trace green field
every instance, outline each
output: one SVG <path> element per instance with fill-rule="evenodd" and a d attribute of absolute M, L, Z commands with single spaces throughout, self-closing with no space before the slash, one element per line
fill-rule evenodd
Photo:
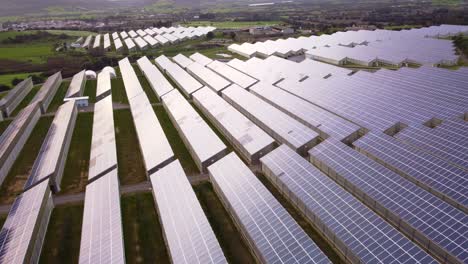
<path fill-rule="evenodd" d="M 67 91 L 70 84 L 70 81 L 62 81 L 62 82 L 56 93 L 47 110 L 48 113 L 57 111 L 59 107 L 63 104 L 63 100 L 65 96 Z"/>
<path fill-rule="evenodd" d="M 133 118 L 129 109 L 123 109 L 114 111 L 114 119 L 117 150 L 118 168 L 121 185 L 133 184 L 142 182 L 146 180 L 146 172 L 144 166 L 143 158 L 141 153 L 135 128 L 133 122 Z"/>
<path fill-rule="evenodd" d="M 0 45 L 0 59 L 19 60 L 17 61 L 36 63 L 42 63 L 46 62 L 48 57 L 52 56 L 54 53 L 54 49 L 52 43 L 29 43 L 31 44 L 8 45 Z"/>
<path fill-rule="evenodd" d="M 193 187 L 200 203 L 217 238 L 229 263 L 256 263 L 248 248 L 230 217 L 229 213 L 224 208 L 220 200 L 219 200 L 210 183 L 202 183 L 204 184 L 199 184 Z"/>
<path fill-rule="evenodd" d="M 87 80 L 86 83 L 84 92 L 84 96 L 88 96 L 89 98 L 89 103 L 95 103 L 96 99 L 97 84 L 97 80 Z"/>
<path fill-rule="evenodd" d="M 7 215 L 1 215 L 0 218 L 0 225 L 2 228 L 6 220 Z"/>
<path fill-rule="evenodd" d="M 37 32 L 35 31 L 6 31 L 4 32 L 0 32 L 0 41 L 2 41 L 9 38 L 13 38 L 20 35 L 27 35 Z"/>
<path fill-rule="evenodd" d="M 1 121 L 0 124 L 0 137 L 2 133 L 6 130 L 8 126 L 11 122 L 11 120 L 3 120 L 5 121 Z"/>
<path fill-rule="evenodd" d="M 463 3 L 463 0 L 432 0 L 432 4 L 434 5 L 451 6 L 455 6 L 459 5 Z"/>
<path fill-rule="evenodd" d="M 28 62 L 34 64 L 46 63 L 47 59 L 57 54 L 55 51 L 55 46 L 66 41 L 74 41 L 79 36 L 87 36 L 93 33 L 92 32 L 84 31 L 54 30 L 45 30 L 51 34 L 56 35 L 66 34 L 69 38 L 61 39 L 56 36 L 47 36 L 38 40 L 33 40 L 29 42 L 25 43 L 12 44 L 8 43 L 0 43 L 0 60 L 12 60 L 22 62 Z M 24 31 L 20 32 L 14 31 L 0 32 L 0 42 L 9 38 L 14 38 L 20 35 L 29 35 L 39 32 L 33 30 L 31 31 Z"/>
<path fill-rule="evenodd" d="M 139 76 L 143 76 L 143 74 L 140 69 L 138 65 L 135 63 L 133 64 L 131 64 L 134 70 L 136 75 Z M 117 75 L 117 72 L 116 73 Z"/>
<path fill-rule="evenodd" d="M 93 34 L 97 34 L 97 33 L 89 31 L 85 31 L 65 30 L 43 30 L 51 34 L 58 35 L 64 34 L 73 37 L 87 36 Z M 26 31 L 10 31 L 0 32 L 0 41 L 4 40 L 8 38 L 14 38 L 15 36 L 22 35 L 26 35 L 33 34 L 37 32 L 37 30 L 28 30 Z"/>
<path fill-rule="evenodd" d="M 233 28 L 234 29 L 250 27 L 257 26 L 273 26 L 278 25 L 284 23 L 280 21 L 244 21 L 192 21 L 190 22 L 181 24 L 184 26 L 211 26 L 215 27 L 219 29 Z"/>
<path fill-rule="evenodd" d="M 5 179 L 0 188 L 0 204 L 8 204 L 12 203 L 17 195 L 22 192 L 24 185 L 28 178 L 33 165 L 45 137 L 54 117 L 47 116 L 49 117 L 41 117 L 32 132 L 6 178 Z"/>
<path fill-rule="evenodd" d="M 10 74 L 6 74 L 0 75 L 0 84 L 9 85 L 7 86 L 13 87 L 12 82 L 12 80 L 16 78 L 20 79 L 24 79 L 28 78 L 29 75 L 37 74 L 41 74 L 37 72 L 33 72 L 35 73 L 24 73 Z"/>
<path fill-rule="evenodd" d="M 61 193 L 67 193 L 65 194 L 85 192 L 88 176 L 89 162 L 90 155 L 93 123 L 93 112 L 88 113 L 79 113 L 77 119 L 71 142 L 61 185 Z"/>
<path fill-rule="evenodd" d="M 115 79 L 111 79 L 112 99 L 113 102 L 117 103 L 124 104 L 128 105 L 128 99 L 126 95 L 125 88 L 122 78 L 113 78 Z"/>
<path fill-rule="evenodd" d="M 165 245 L 160 223 L 157 215 L 153 198 L 151 193 L 140 193 L 121 197 L 121 204 L 125 251 L 126 263 L 170 263 L 169 257 Z"/>
<path fill-rule="evenodd" d="M 59 35 L 63 34 L 67 35 L 71 37 L 86 37 L 90 35 L 94 35 L 98 34 L 96 32 L 86 31 L 67 30 L 44 30 L 47 32 L 52 34 Z"/>
<path fill-rule="evenodd" d="M 40 263 L 78 263 L 80 247 L 83 212 L 83 204 L 77 205 L 59 206 L 54 208 L 48 226 L 43 248 L 41 254 Z"/>
<path fill-rule="evenodd" d="M 166 14 L 170 13 L 174 13 L 178 12 L 187 11 L 187 8 L 184 9 L 184 8 L 176 4 L 175 1 L 171 0 L 159 0 L 154 3 L 150 5 L 143 7 L 146 12 L 162 13 L 166 13 Z"/>
<path fill-rule="evenodd" d="M 393 26 L 385 26 L 384 29 L 391 30 L 400 30 L 405 29 L 420 28 L 423 26 L 421 25 L 395 25 Z"/>

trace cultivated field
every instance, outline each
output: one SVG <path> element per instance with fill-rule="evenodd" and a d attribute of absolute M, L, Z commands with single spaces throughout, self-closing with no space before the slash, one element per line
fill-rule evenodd
<path fill-rule="evenodd" d="M 214 21 L 192 21 L 190 22 L 181 24 L 184 26 L 212 26 L 220 29 L 233 28 L 235 29 L 240 28 L 245 28 L 255 26 L 274 26 L 280 24 L 284 22 L 278 21 L 248 21 L 244 22 L 244 21 L 239 22 L 235 21 L 222 21 L 218 22 Z"/>
<path fill-rule="evenodd" d="M 84 207 L 82 203 L 75 205 L 59 206 L 54 208 L 50 219 L 44 243 L 44 246 L 41 253 L 40 263 L 48 264 L 53 263 L 78 263 L 80 246 L 83 212 Z"/>

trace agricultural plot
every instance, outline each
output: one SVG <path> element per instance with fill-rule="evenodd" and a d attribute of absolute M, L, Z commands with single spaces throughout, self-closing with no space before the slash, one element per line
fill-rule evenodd
<path fill-rule="evenodd" d="M 166 248 L 158 216 L 156 212 L 153 198 L 151 193 L 141 193 L 124 196 L 121 199 L 121 203 L 123 223 L 123 228 L 125 243 L 125 252 L 127 263 L 170 263 L 169 257 Z"/>
<path fill-rule="evenodd" d="M 82 227 L 83 209 L 83 204 L 78 204 L 76 205 L 59 206 L 54 208 L 51 217 L 48 227 L 46 236 L 39 263 L 77 263 L 79 255 L 81 231 Z"/>
<path fill-rule="evenodd" d="M 68 155 L 61 186 L 61 193 L 67 194 L 84 192 L 88 178 L 89 156 L 90 158 L 91 143 L 93 120 L 93 113 L 79 113 L 77 119 L 74 132 L 71 141 Z"/>

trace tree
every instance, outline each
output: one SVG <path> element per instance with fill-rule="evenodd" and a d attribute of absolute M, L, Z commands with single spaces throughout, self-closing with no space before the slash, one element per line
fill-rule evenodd
<path fill-rule="evenodd" d="M 0 92 L 8 91 L 10 88 L 9 86 L 2 84 L 0 84 Z"/>
<path fill-rule="evenodd" d="M 32 82 L 35 84 L 42 83 L 45 81 L 45 77 L 43 76 L 38 75 L 35 74 L 28 76 L 32 78 Z"/>
<path fill-rule="evenodd" d="M 234 32 L 230 32 L 230 36 L 232 40 L 233 39 L 234 40 L 236 36 L 236 33 Z"/>
<path fill-rule="evenodd" d="M 19 78 L 14 78 L 11 82 L 13 86 L 15 86 L 24 80 Z"/>
<path fill-rule="evenodd" d="M 214 33 L 211 31 L 212 32 L 208 32 L 206 36 L 207 39 L 213 39 L 214 37 Z"/>

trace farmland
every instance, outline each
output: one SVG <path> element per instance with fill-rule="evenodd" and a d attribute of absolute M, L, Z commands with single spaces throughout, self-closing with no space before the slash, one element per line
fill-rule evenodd
<path fill-rule="evenodd" d="M 243 28 L 255 26 L 273 26 L 278 25 L 282 23 L 281 21 L 218 21 L 213 21 L 215 22 L 209 21 L 194 21 L 182 24 L 184 26 L 212 26 L 220 29 L 231 28 L 235 29 L 239 28 Z"/>
<path fill-rule="evenodd" d="M 32 73 L 26 73 L 8 74 L 0 75 L 0 85 L 5 85 L 13 87 L 12 86 L 12 80 L 16 78 L 19 79 L 26 79 L 29 75 L 36 74 L 41 74 L 39 73 L 36 72 Z"/>
<path fill-rule="evenodd" d="M 18 78 L 22 79 L 33 73 L 39 74 L 41 72 L 45 72 L 49 75 L 50 71 L 59 70 L 63 70 L 64 73 L 73 72 L 73 68 L 77 68 L 81 67 L 81 63 L 89 58 L 83 58 L 82 54 L 75 52 L 70 52 L 56 51 L 58 47 L 64 46 L 64 43 L 70 43 L 76 40 L 78 36 L 83 36 L 91 34 L 91 32 L 83 31 L 52 30 L 42 31 L 30 30 L 32 31 L 23 31 L 19 32 L 13 31 L 0 32 L 0 84 L 12 87 L 11 82 L 14 78 Z"/>
<path fill-rule="evenodd" d="M 22 62 L 41 63 L 45 63 L 48 57 L 54 54 L 53 47 L 53 43 L 27 43 L 29 44 L 15 45 L 0 45 L 0 60 L 5 59 L 13 60 L 17 60 Z"/>

